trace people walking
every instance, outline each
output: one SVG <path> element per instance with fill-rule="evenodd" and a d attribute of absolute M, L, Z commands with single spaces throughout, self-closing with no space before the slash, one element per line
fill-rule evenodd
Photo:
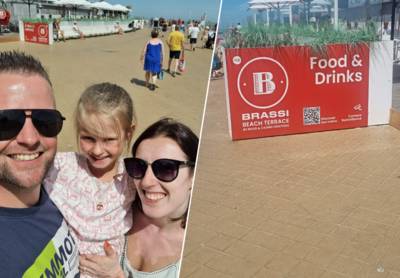
<path fill-rule="evenodd" d="M 200 30 L 196 21 L 193 26 L 189 28 L 189 34 L 191 50 L 194 51 L 195 51 L 196 44 L 197 42 L 197 38 L 199 34 Z"/>
<path fill-rule="evenodd" d="M 159 34 L 157 30 L 153 30 L 151 33 L 151 38 L 146 44 L 143 50 L 141 57 L 141 61 L 144 62 L 144 66 L 146 83 L 146 87 L 153 91 L 156 89 L 156 85 L 157 75 L 159 75 L 162 70 L 163 59 L 164 55 L 164 47 L 162 41 L 158 37 Z M 151 78 L 152 83 L 149 82 Z"/>
<path fill-rule="evenodd" d="M 167 43 L 170 49 L 168 65 L 168 69 L 167 72 L 171 73 L 171 74 L 174 78 L 177 71 L 179 60 L 184 51 L 184 37 L 183 33 L 179 31 L 180 29 L 179 25 L 175 25 L 175 31 L 171 32 L 168 38 Z M 173 60 L 175 60 L 174 68 L 172 72 L 171 71 L 171 65 Z"/>

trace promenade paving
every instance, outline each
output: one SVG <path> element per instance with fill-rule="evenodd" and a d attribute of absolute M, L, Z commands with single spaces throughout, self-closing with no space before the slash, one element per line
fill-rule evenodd
<path fill-rule="evenodd" d="M 224 80 L 210 82 L 202 139 L 183 257 L 181 278 L 213 277 L 298 278 L 355 278 L 370 277 L 391 278 L 400 277 L 400 131 L 388 125 L 354 129 L 258 139 L 232 142 L 228 132 Z"/>
<path fill-rule="evenodd" d="M 76 150 L 76 141 L 73 126 L 73 114 L 78 98 L 85 88 L 93 84 L 101 82 L 111 82 L 119 85 L 126 89 L 133 99 L 137 114 L 138 123 L 134 139 L 148 126 L 162 117 L 173 117 L 187 124 L 199 135 L 200 130 L 212 54 L 211 50 L 197 48 L 195 52 L 185 51 L 185 57 L 187 70 L 181 75 L 174 78 L 168 74 L 164 74 L 164 80 L 158 82 L 159 88 L 154 92 L 144 87 L 144 73 L 142 64 L 139 60 L 146 41 L 150 38 L 150 29 L 145 29 L 123 34 L 89 38 L 82 40 L 77 39 L 56 43 L 51 46 L 24 42 L 6 42 L 0 43 L 0 51 L 7 50 L 20 50 L 30 54 L 40 59 L 49 72 L 54 88 L 58 109 L 66 116 L 67 120 L 59 137 L 59 151 L 71 151 Z M 168 47 L 166 46 L 165 54 L 168 59 Z M 168 60 L 164 60 L 164 67 L 166 68 Z"/>

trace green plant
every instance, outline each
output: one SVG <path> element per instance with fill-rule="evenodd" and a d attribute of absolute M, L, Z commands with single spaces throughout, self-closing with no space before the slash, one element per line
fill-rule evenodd
<path fill-rule="evenodd" d="M 45 23 L 47 24 L 52 23 L 52 19 L 48 19 L 32 18 L 23 18 L 22 20 L 23 22 L 32 23 Z"/>
<path fill-rule="evenodd" d="M 317 29 L 310 25 L 298 25 L 294 26 L 280 25 L 273 25 L 267 26 L 259 24 L 255 25 L 250 25 L 238 32 L 237 30 L 230 30 L 224 34 L 224 47 L 231 48 L 248 48 L 271 47 L 295 45 L 306 45 L 311 46 L 314 51 L 323 51 L 328 44 L 332 44 L 339 43 L 348 44 L 352 47 L 360 43 L 369 43 L 378 39 L 375 23 L 369 21 L 364 28 L 355 30 L 342 30 L 344 29 L 335 30 L 332 25 L 322 25 Z"/>

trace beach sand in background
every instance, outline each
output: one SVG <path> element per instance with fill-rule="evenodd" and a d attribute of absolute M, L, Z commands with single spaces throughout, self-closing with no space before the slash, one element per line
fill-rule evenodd
<path fill-rule="evenodd" d="M 69 40 L 51 45 L 45 45 L 22 42 L 8 42 L 0 44 L 0 51 L 9 50 L 19 50 L 31 54 L 40 60 L 48 71 L 53 85 L 57 103 L 57 107 L 67 119 L 59 136 L 59 151 L 76 151 L 76 141 L 73 123 L 73 112 L 79 97 L 86 87 L 96 83 L 105 82 L 115 83 L 126 89 L 134 101 L 138 122 L 133 140 L 148 126 L 162 117 L 173 117 L 190 126 L 198 135 L 200 131 L 204 102 L 206 94 L 212 54 L 212 50 L 199 48 L 194 52 L 185 50 L 186 70 L 182 75 L 178 75 L 174 78 L 165 72 L 163 80 L 158 81 L 159 88 L 153 91 L 143 86 L 145 78 L 140 56 L 146 42 L 150 37 L 150 29 L 144 29 L 122 35 L 116 35 L 88 38 L 84 40 Z M 165 44 L 165 51 L 164 68 L 167 68 L 169 50 Z M 165 42 L 167 34 L 162 38 Z"/>

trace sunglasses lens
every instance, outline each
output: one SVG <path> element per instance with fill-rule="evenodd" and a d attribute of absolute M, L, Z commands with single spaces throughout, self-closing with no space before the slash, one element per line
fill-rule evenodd
<path fill-rule="evenodd" d="M 167 159 L 161 159 L 154 161 L 152 164 L 152 169 L 155 176 L 160 180 L 166 182 L 170 182 L 174 180 L 177 177 L 178 173 L 179 166 L 179 162 L 173 160 Z"/>
<path fill-rule="evenodd" d="M 50 110 L 42 109 L 40 110 L 32 110 L 32 120 L 35 127 L 39 132 L 42 135 L 48 137 L 54 137 L 59 134 L 62 128 L 63 124 L 63 118 L 59 111 L 55 110 Z"/>
<path fill-rule="evenodd" d="M 125 160 L 124 158 L 125 167 L 129 175 L 133 178 L 139 179 L 143 178 L 146 172 L 147 168 L 147 163 L 143 160 L 135 158 L 126 158 Z"/>
<path fill-rule="evenodd" d="M 22 110 L 0 110 L 0 141 L 4 140 L 8 140 L 13 138 L 18 135 L 18 134 L 22 128 L 25 122 L 25 112 Z"/>
<path fill-rule="evenodd" d="M 151 166 L 154 176 L 161 181 L 166 182 L 171 182 L 177 178 L 178 174 L 180 165 L 185 162 L 169 159 L 158 159 L 151 164 Z M 137 158 L 125 158 L 124 162 L 126 170 L 131 177 L 137 179 L 142 179 L 145 175 L 147 170 L 148 164 L 147 162 L 141 159 Z"/>

